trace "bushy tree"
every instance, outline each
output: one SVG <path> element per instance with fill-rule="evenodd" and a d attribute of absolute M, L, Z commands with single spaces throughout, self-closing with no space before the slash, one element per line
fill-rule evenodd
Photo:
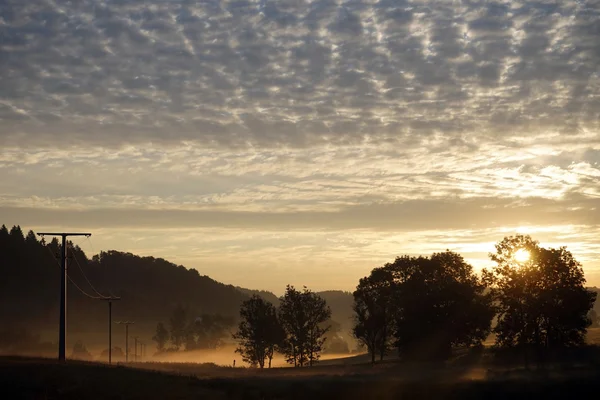
<path fill-rule="evenodd" d="M 157 343 L 157 348 L 158 352 L 163 352 L 169 339 L 169 333 L 162 322 L 158 322 L 156 329 L 155 334 L 151 339 Z"/>
<path fill-rule="evenodd" d="M 286 338 L 280 351 L 285 354 L 288 362 L 296 366 L 313 365 L 319 358 L 325 342 L 324 334 L 328 331 L 328 326 L 324 326 L 331 316 L 331 312 L 324 299 L 306 288 L 301 293 L 292 286 L 288 285 L 285 293 L 281 300 L 279 311 L 280 322 L 286 333 Z"/>
<path fill-rule="evenodd" d="M 366 346 L 371 356 L 372 363 L 374 363 L 377 354 L 382 361 L 389 347 L 389 342 L 393 332 L 393 318 L 394 314 L 393 307 L 393 275 L 389 268 L 375 268 L 368 277 L 362 278 L 353 294 L 354 300 L 353 306 L 355 323 L 353 333 L 360 343 Z"/>
<path fill-rule="evenodd" d="M 253 366 L 264 368 L 266 360 L 268 360 L 268 367 L 270 368 L 275 349 L 281 345 L 285 337 L 285 333 L 278 320 L 276 308 L 269 302 L 257 295 L 253 295 L 251 298 L 243 302 L 240 309 L 240 315 L 241 319 L 237 331 L 232 337 L 238 341 L 237 353 L 241 354 L 243 360 Z"/>
<path fill-rule="evenodd" d="M 385 329 L 392 325 L 395 344 L 401 356 L 405 358 L 442 359 L 449 356 L 453 347 L 479 345 L 488 336 L 494 311 L 491 302 L 491 297 L 485 293 L 485 286 L 473 271 L 472 267 L 457 253 L 448 251 L 440 253 L 435 253 L 430 257 L 417 257 L 405 256 L 396 258 L 394 262 L 374 271 L 371 277 L 365 279 L 359 287 L 357 310 L 357 337 L 361 335 L 367 347 L 384 349 Z M 393 318 L 393 324 L 384 318 Z"/>
<path fill-rule="evenodd" d="M 578 345 L 583 345 L 587 328 L 591 324 L 587 314 L 592 308 L 597 294 L 584 288 L 585 280 L 582 266 L 564 246 L 557 249 L 540 247 L 538 242 L 526 235 L 518 235 L 505 238 L 496 245 L 496 252 L 489 255 L 496 264 L 490 271 L 484 271 L 484 275 L 492 289 L 498 311 L 498 322 L 494 330 L 496 334 L 496 345 L 500 347 L 515 347 L 532 346 L 536 348 L 553 348 Z M 522 258 L 516 257 L 520 253 L 526 253 L 528 257 Z"/>

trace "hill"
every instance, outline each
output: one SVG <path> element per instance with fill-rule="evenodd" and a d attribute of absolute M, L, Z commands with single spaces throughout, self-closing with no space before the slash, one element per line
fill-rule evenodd
<path fill-rule="evenodd" d="M 273 303 L 278 305 L 279 299 L 271 292 L 246 289 L 221 283 L 201 274 L 196 269 L 189 269 L 160 258 L 146 257 L 115 251 L 104 251 L 90 258 L 77 245 L 69 249 L 69 275 L 72 280 L 68 287 L 68 334 L 72 343 L 80 338 L 89 346 L 104 346 L 106 342 L 107 316 L 106 302 L 98 300 L 99 294 L 119 296 L 121 300 L 113 304 L 113 321 L 124 320 L 135 321 L 135 334 L 150 344 L 157 322 L 168 323 L 174 309 L 180 305 L 186 308 L 191 316 L 203 314 L 217 314 L 237 319 L 240 304 L 254 294 L 258 294 Z M 16 226 L 9 231 L 3 226 L 0 230 L 0 249 L 3 255 L 0 271 L 4 279 L 0 280 L 0 320 L 14 331 L 21 331 L 24 338 L 30 333 L 40 333 L 42 340 L 56 341 L 60 276 L 57 256 L 61 248 L 56 238 L 47 244 L 37 240 L 33 232 L 24 235 L 20 227 Z M 333 309 L 333 319 L 337 322 L 345 321 L 350 311 L 351 296 L 343 292 L 321 292 Z"/>

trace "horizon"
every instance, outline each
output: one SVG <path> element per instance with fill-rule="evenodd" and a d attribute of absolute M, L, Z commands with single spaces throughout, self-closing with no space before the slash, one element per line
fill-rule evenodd
<path fill-rule="evenodd" d="M 595 2 L 570 0 L 542 3 L 522 1 L 479 2 L 389 1 L 275 1 L 266 0 L 190 2 L 85 0 L 70 4 L 34 0 L 12 3 L 0 16 L 0 32 L 4 33 L 0 115 L 0 222 L 30 230 L 86 230 L 93 234 L 90 242 L 74 240 L 90 255 L 106 248 L 165 259 L 227 284 L 281 293 L 287 283 L 300 287 L 352 291 L 361 277 L 399 255 L 429 255 L 449 249 L 460 254 L 478 270 L 492 264 L 487 255 L 504 236 L 526 233 L 546 247 L 566 246 L 583 266 L 588 286 L 600 286 L 600 53 L 597 48 L 600 11 Z"/>
<path fill-rule="evenodd" d="M 300 281 L 296 282 L 288 282 L 282 286 L 274 287 L 254 287 L 240 283 L 226 281 L 206 273 L 202 269 L 202 267 L 196 267 L 177 262 L 173 259 L 150 253 L 146 254 L 137 253 L 133 251 L 125 249 L 105 248 L 97 248 L 93 243 L 90 237 L 72 237 L 68 239 L 75 245 L 79 246 L 89 259 L 101 252 L 114 251 L 125 253 L 130 253 L 135 256 L 144 257 L 152 257 L 158 259 L 162 259 L 176 265 L 181 265 L 188 269 L 196 269 L 200 275 L 204 275 L 216 281 L 224 284 L 251 290 L 264 291 L 270 292 L 278 297 L 284 294 L 286 285 L 289 284 L 298 288 L 306 286 L 315 292 L 332 291 L 340 291 L 352 293 L 355 290 L 359 280 L 362 276 L 358 277 L 354 286 L 350 287 L 334 287 L 325 283 L 321 283 L 321 285 L 310 286 Z M 364 276 L 368 276 L 373 268 L 381 267 L 387 263 L 392 263 L 396 257 L 407 255 L 416 257 L 421 256 L 428 257 L 435 253 L 444 252 L 446 249 L 435 250 L 428 254 L 406 253 L 400 253 L 389 259 L 371 267 L 365 272 Z M 40 229 L 36 230 L 16 224 L 5 224 L 0 221 L 0 224 L 5 225 L 9 231 L 12 226 L 20 226 L 24 236 L 30 231 L 35 233 L 39 241 L 38 232 L 54 230 L 52 229 Z M 473 266 L 476 274 L 480 275 L 483 268 L 491 268 L 495 263 L 488 258 L 487 262 L 482 267 L 472 264 L 465 256 L 465 261 Z M 559 244 L 540 242 L 540 247 L 549 247 L 556 248 L 564 246 Z M 595 288 L 598 286 L 592 283 L 586 276 L 586 286 L 590 288 Z M 494 249 L 494 245 L 501 240 L 491 244 L 491 253 Z M 515 233 L 520 234 L 529 234 L 522 231 Z M 570 252 L 569 246 L 565 246 Z M 574 253 L 576 260 L 578 256 Z M 460 252 L 457 253 L 464 257 Z M 67 228 L 66 231 L 72 231 Z"/>

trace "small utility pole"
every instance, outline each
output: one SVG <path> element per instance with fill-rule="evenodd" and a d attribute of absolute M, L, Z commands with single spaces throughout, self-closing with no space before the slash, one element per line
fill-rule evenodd
<path fill-rule="evenodd" d="M 112 360 L 112 301 L 120 300 L 120 297 L 115 297 L 111 296 L 111 297 L 104 298 L 101 300 L 106 300 L 108 303 L 108 341 L 109 345 L 108 352 L 108 363 L 111 364 Z"/>
<path fill-rule="evenodd" d="M 135 336 L 134 339 L 134 362 L 137 362 L 137 354 L 138 340 L 138 336 Z"/>
<path fill-rule="evenodd" d="M 83 236 L 90 237 L 92 233 L 38 233 L 38 235 L 42 237 L 46 236 L 59 236 L 62 238 L 61 257 L 61 270 L 60 291 L 59 326 L 59 350 L 58 359 L 63 362 L 66 358 L 66 322 L 67 300 L 66 294 L 67 268 L 67 236 Z"/>
<path fill-rule="evenodd" d="M 130 324 L 134 324 L 136 322 L 132 321 L 128 321 L 120 322 L 122 321 L 117 321 L 116 324 L 121 324 L 125 325 L 126 337 L 126 364 L 128 361 L 129 348 L 128 345 L 128 328 Z"/>

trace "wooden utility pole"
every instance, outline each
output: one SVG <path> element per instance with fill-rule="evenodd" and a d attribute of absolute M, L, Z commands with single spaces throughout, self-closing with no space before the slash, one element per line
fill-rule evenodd
<path fill-rule="evenodd" d="M 58 359 L 63 362 L 66 358 L 66 323 L 67 299 L 66 295 L 67 267 L 67 236 L 83 236 L 90 237 L 92 233 L 38 233 L 38 235 L 42 237 L 47 236 L 59 236 L 62 238 L 61 257 L 61 268 L 60 291 L 59 326 L 59 350 Z"/>
<path fill-rule="evenodd" d="M 128 328 L 130 324 L 134 324 L 136 322 L 132 321 L 123 321 L 125 322 L 119 321 L 114 322 L 117 324 L 121 324 L 125 325 L 126 339 L 126 346 L 125 344 L 126 350 L 126 364 L 128 361 L 129 348 L 128 345 Z"/>
<path fill-rule="evenodd" d="M 108 302 L 108 341 L 109 345 L 108 352 L 108 363 L 111 364 L 112 362 L 112 301 L 116 301 L 122 299 L 119 297 L 115 297 L 111 296 L 100 300 L 104 300 Z"/>

